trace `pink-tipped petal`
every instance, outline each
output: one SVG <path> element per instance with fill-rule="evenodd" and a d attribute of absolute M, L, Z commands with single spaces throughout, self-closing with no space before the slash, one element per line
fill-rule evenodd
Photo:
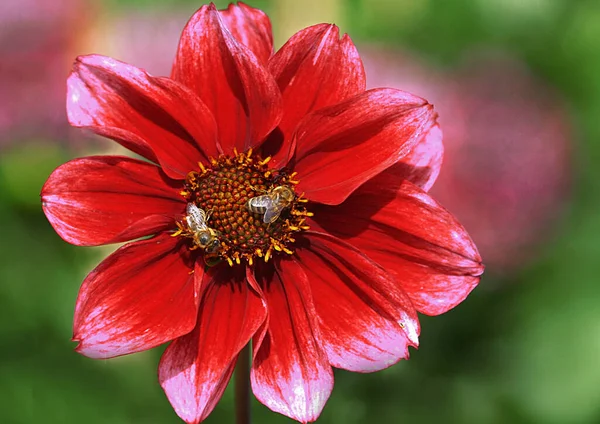
<path fill-rule="evenodd" d="M 211 412 L 221 397 L 232 374 L 238 354 L 263 324 L 267 316 L 266 303 L 245 281 L 244 276 L 227 268 L 216 272 L 204 288 L 196 328 L 189 334 L 174 341 L 165 351 L 159 365 L 159 381 L 177 414 L 188 423 L 200 423 Z"/>
<path fill-rule="evenodd" d="M 155 165 L 131 158 L 111 156 L 95 156 L 70 161 L 56 169 L 50 176 L 41 191 L 43 210 L 54 229 L 64 240 L 75 245 L 92 246 L 126 241 L 156 233 L 174 226 L 175 217 L 183 213 L 185 206 L 185 201 L 179 193 L 181 189 L 175 181 L 171 180 Z"/>
<path fill-rule="evenodd" d="M 358 187 L 411 153 L 413 149 L 430 131 L 435 124 L 435 113 L 432 106 L 422 99 L 404 92 L 392 89 L 375 89 L 356 96 L 344 102 L 314 112 L 301 121 L 296 131 L 296 167 L 300 180 L 298 191 L 306 193 L 306 197 L 315 202 L 335 205 L 341 203 Z"/>
<path fill-rule="evenodd" d="M 199 161 L 207 161 L 209 156 L 217 156 L 215 120 L 207 107 L 191 91 L 174 81 L 167 78 L 152 77 L 140 69 L 108 57 L 96 55 L 78 57 L 68 81 L 67 110 L 71 125 L 89 128 L 102 135 L 110 137 L 152 160 L 156 158 L 170 178 L 182 179 L 191 171 L 197 169 Z M 148 149 L 152 150 L 152 155 L 147 154 Z"/>
<path fill-rule="evenodd" d="M 273 52 L 273 40 L 271 23 L 267 15 L 262 11 L 240 2 L 236 4 L 230 4 L 226 10 L 220 10 L 219 12 L 224 23 L 227 28 L 238 41 L 248 47 L 254 54 L 261 63 L 267 63 Z"/>
<path fill-rule="evenodd" d="M 315 266 L 312 271 L 325 273 L 332 269 L 337 269 L 338 276 L 345 275 L 345 282 L 350 285 L 355 292 L 360 297 L 385 318 L 394 320 L 403 331 L 410 346 L 417 347 L 420 327 L 416 311 L 409 297 L 400 286 L 393 275 L 366 256 L 361 250 L 346 242 L 336 237 L 326 233 L 311 230 L 304 233 L 309 245 L 305 250 L 313 253 L 312 262 Z M 308 253 L 301 251 L 302 258 Z M 394 355 L 400 351 L 390 353 Z"/>
<path fill-rule="evenodd" d="M 338 26 L 329 24 L 320 24 L 303 29 L 290 38 L 269 61 L 269 70 L 274 76 L 282 93 L 284 114 L 278 127 L 282 134 L 281 140 L 270 139 L 264 147 L 265 153 L 273 156 L 271 167 L 284 166 L 293 155 L 292 134 L 300 120 L 309 113 L 315 110 L 338 103 L 364 91 L 366 87 L 366 79 L 363 65 L 355 46 L 346 33 L 340 39 Z"/>
<path fill-rule="evenodd" d="M 407 181 L 398 178 L 392 173 L 384 172 L 364 185 L 342 204 L 336 207 L 322 206 L 316 211 L 314 225 L 354 245 L 389 272 L 398 283 L 400 288 L 406 292 L 419 312 L 430 315 L 437 315 L 445 312 L 462 302 L 478 283 L 484 268 L 475 245 L 462 225 L 448 212 L 420 188 Z"/>
<path fill-rule="evenodd" d="M 164 234 L 150 239 L 127 244 L 111 255 L 90 273 L 83 283 L 76 303 L 73 339 L 80 342 L 76 350 L 86 356 L 94 358 L 108 358 L 150 349 L 190 332 L 195 326 L 199 301 L 195 279 L 202 279 L 202 269 L 192 274 L 193 265 L 187 247 L 181 243 L 181 239 Z"/>
<path fill-rule="evenodd" d="M 407 156 L 404 157 L 384 172 L 391 172 L 396 174 L 396 178 L 405 179 L 420 187 L 425 191 L 429 191 L 435 182 L 440 172 L 444 154 L 443 139 L 443 135 L 439 125 L 435 125 L 430 129 L 429 133 L 418 142 Z"/>
<path fill-rule="evenodd" d="M 323 247 L 320 238 L 316 238 L 307 248 L 297 249 L 299 261 L 309 280 L 319 324 L 323 348 L 332 366 L 356 372 L 372 372 L 386 368 L 409 356 L 408 347 L 411 342 L 398 322 L 401 312 L 379 290 L 389 286 L 389 277 L 374 263 L 341 244 L 330 243 Z M 413 311 L 410 320 L 416 320 Z M 346 256 L 349 249 L 352 255 Z M 308 241 L 313 239 L 307 234 Z"/>
<path fill-rule="evenodd" d="M 321 350 L 315 311 L 310 295 L 310 288 L 306 275 L 294 259 L 280 261 L 276 268 L 265 266 L 257 277 L 265 292 L 268 304 L 270 318 L 267 333 L 255 354 L 251 375 L 252 389 L 258 400 L 274 411 L 304 423 L 315 421 L 321 412 L 333 388 L 333 373 L 325 355 Z"/>
<path fill-rule="evenodd" d="M 194 14 L 186 26 L 181 37 L 171 77 L 195 91 L 212 112 L 217 122 L 221 151 L 230 156 L 235 148 L 240 152 L 260 145 L 268 134 L 278 125 L 281 115 L 281 96 L 274 78 L 249 49 L 235 39 L 231 32 L 227 29 L 214 5 L 212 4 L 203 7 Z"/>

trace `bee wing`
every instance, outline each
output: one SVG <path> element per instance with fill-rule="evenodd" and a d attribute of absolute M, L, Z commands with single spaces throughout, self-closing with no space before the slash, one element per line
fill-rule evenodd
<path fill-rule="evenodd" d="M 190 230 L 195 232 L 204 229 L 206 226 L 206 216 L 205 212 L 196 205 L 192 203 L 188 203 L 186 210 L 187 215 L 186 217 L 186 221 Z"/>
<path fill-rule="evenodd" d="M 257 196 L 250 199 L 249 201 L 249 205 L 255 208 L 266 209 L 270 208 L 274 205 L 273 200 L 269 195 L 260 195 L 262 196 Z"/>
<path fill-rule="evenodd" d="M 263 222 L 269 224 L 277 220 L 277 219 L 284 208 L 284 206 L 279 204 L 274 204 L 269 208 L 268 208 L 264 214 L 263 218 Z"/>

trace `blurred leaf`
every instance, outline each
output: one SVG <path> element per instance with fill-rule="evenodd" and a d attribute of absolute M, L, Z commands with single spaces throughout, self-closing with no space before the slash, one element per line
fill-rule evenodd
<path fill-rule="evenodd" d="M 52 171 L 68 157 L 64 149 L 56 143 L 28 141 L 4 150 L 0 156 L 0 187 L 3 187 L 0 199 L 4 198 L 4 201 L 32 210 L 41 208 L 41 204 L 39 194 L 44 183 Z"/>
<path fill-rule="evenodd" d="M 506 394 L 525 411 L 537 420 L 547 423 L 594 423 L 600 412 L 600 392 L 596 389 L 600 383 L 600 310 L 597 306 L 600 295 L 598 280 L 597 259 L 600 254 L 600 246 L 597 242 L 600 232 L 600 223 L 594 214 L 573 225 L 568 234 L 546 260 L 523 276 L 523 289 L 511 305 L 510 322 L 513 326 L 509 336 L 503 339 L 498 361 L 498 367 Z"/>

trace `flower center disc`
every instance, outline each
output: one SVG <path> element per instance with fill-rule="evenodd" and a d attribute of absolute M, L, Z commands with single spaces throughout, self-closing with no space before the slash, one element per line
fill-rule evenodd
<path fill-rule="evenodd" d="M 294 186 L 299 182 L 294 179 L 295 173 L 289 174 L 284 170 L 269 170 L 267 164 L 270 158 L 263 159 L 250 151 L 230 157 L 223 155 L 216 159 L 212 159 L 209 167 L 199 164 L 200 170 L 190 172 L 187 176 L 182 194 L 188 202 L 195 205 L 206 213 L 206 226 L 216 231 L 221 246 L 216 252 L 204 255 L 206 262 L 224 259 L 231 265 L 245 260 L 252 266 L 255 257 L 262 257 L 266 262 L 276 252 L 293 253 L 294 233 L 309 228 L 305 223 L 306 216 L 313 216 L 305 207 L 307 200 L 295 193 Z M 276 193 L 282 190 L 293 194 L 291 200 L 279 205 L 277 218 L 265 223 L 265 208 L 250 208 L 248 204 L 249 200 L 261 196 L 267 196 L 272 205 L 277 203 Z M 192 238 L 192 232 L 184 218 L 178 234 Z"/>

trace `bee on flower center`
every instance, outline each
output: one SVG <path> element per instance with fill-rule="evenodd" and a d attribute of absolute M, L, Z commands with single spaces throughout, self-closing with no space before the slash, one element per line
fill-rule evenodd
<path fill-rule="evenodd" d="M 293 190 L 297 183 L 294 172 L 290 173 L 285 169 L 270 169 L 267 165 L 270 159 L 254 155 L 251 149 L 244 153 L 235 152 L 234 156 L 221 155 L 217 158 L 210 158 L 209 164 L 199 163 L 199 170 L 190 172 L 186 178 L 181 194 L 187 201 L 186 214 L 181 222 L 177 223 L 179 230 L 173 235 L 182 235 L 192 239 L 191 251 L 198 248 L 204 253 L 204 260 L 209 265 L 225 260 L 229 265 L 240 264 L 244 260 L 251 266 L 256 258 L 262 258 L 267 261 L 276 254 L 292 254 L 295 241 L 294 234 L 309 228 L 306 222 L 307 218 L 314 215 L 305 208 L 308 200 Z"/>
<path fill-rule="evenodd" d="M 267 194 L 253 197 L 248 200 L 247 206 L 249 211 L 254 213 L 263 214 L 263 222 L 269 224 L 270 224 L 277 220 L 283 210 L 291 205 L 295 198 L 294 190 L 287 186 L 278 186 L 271 189 Z"/>
<path fill-rule="evenodd" d="M 189 230 L 192 235 L 193 240 L 196 245 L 204 250 L 208 253 L 215 253 L 220 246 L 219 235 L 217 231 L 207 226 L 207 223 L 209 216 L 203 209 L 192 203 L 188 203 L 186 210 L 186 215 L 185 219 Z"/>

